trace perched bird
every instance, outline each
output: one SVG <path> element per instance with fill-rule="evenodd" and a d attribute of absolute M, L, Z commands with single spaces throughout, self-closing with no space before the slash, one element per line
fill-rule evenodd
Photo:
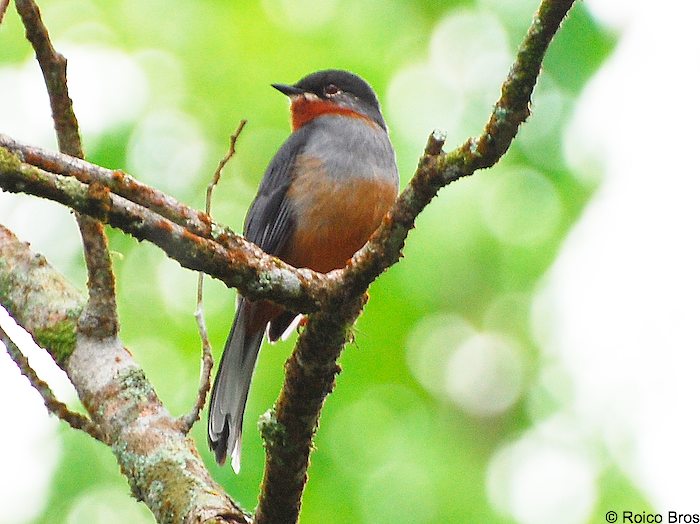
<path fill-rule="evenodd" d="M 395 200 L 398 189 L 398 176 L 395 157 L 376 94 L 364 80 L 350 72 L 339 70 L 325 70 L 308 75 L 293 85 L 275 84 L 271 86 L 290 97 L 292 133 L 271 160 L 245 219 L 244 236 L 267 252 L 296 267 L 312 269 L 323 273 L 344 267 L 349 258 L 367 241 Z M 209 411 L 208 433 L 209 445 L 221 465 L 230 454 L 233 470 L 238 472 L 240 468 L 242 421 L 249 388 L 258 353 L 266 331 L 270 342 L 279 339 L 298 315 L 268 301 L 251 301 L 239 296 L 237 310 L 213 387 Z"/>

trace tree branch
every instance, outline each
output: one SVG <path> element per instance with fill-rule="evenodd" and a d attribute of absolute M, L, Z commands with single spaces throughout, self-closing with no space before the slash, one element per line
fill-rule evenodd
<path fill-rule="evenodd" d="M 366 294 L 360 298 L 339 301 L 336 308 L 329 308 L 310 315 L 306 326 L 285 366 L 285 382 L 273 410 L 262 417 L 259 426 L 266 447 L 266 465 L 255 520 L 256 524 L 294 523 L 298 519 L 303 491 L 308 477 L 307 472 L 313 441 L 324 402 L 335 386 L 335 377 L 341 370 L 337 361 L 347 341 L 351 328 L 364 306 Z"/>
<path fill-rule="evenodd" d="M 21 192 L 52 200 L 99 219 L 141 240 L 148 240 L 162 249 L 169 256 L 188 269 L 204 272 L 231 287 L 235 287 L 251 299 L 270 299 L 299 312 L 317 311 L 326 300 L 329 278 L 307 269 L 297 269 L 263 252 L 260 248 L 237 235 L 226 232 L 223 227 L 215 226 L 215 231 L 222 232 L 213 239 L 200 236 L 155 212 L 111 192 L 90 193 L 89 186 L 74 178 L 53 174 L 21 161 L 7 150 L 0 146 L 0 189 L 11 192 Z M 87 171 L 81 171 L 83 176 L 90 176 Z"/>
<path fill-rule="evenodd" d="M 158 522 L 177 523 L 244 523 L 250 521 L 243 512 L 210 477 L 192 441 L 184 436 L 176 420 L 168 413 L 140 368 L 115 336 L 99 340 L 83 336 L 77 332 L 77 323 L 84 304 L 82 297 L 40 256 L 35 254 L 6 229 L 0 225 L 0 302 L 68 374 L 89 414 L 106 436 L 135 497 L 145 502 Z"/>
<path fill-rule="evenodd" d="M 56 134 L 60 151 L 77 158 L 84 158 L 78 123 L 68 91 L 66 74 L 67 64 L 65 57 L 56 51 L 51 42 L 47 29 L 43 23 L 38 6 L 33 0 L 16 0 L 16 7 L 26 29 L 26 35 L 33 47 L 42 72 L 49 97 Z M 80 330 L 87 335 L 103 338 L 116 335 L 118 331 L 118 324 L 114 275 L 103 225 L 93 218 L 78 214 L 76 217 L 83 242 L 84 253 L 88 274 L 88 285 L 89 299 L 79 324 Z M 94 192 L 105 191 L 97 185 L 90 188 Z"/>
<path fill-rule="evenodd" d="M 218 236 L 224 237 L 225 228 L 211 223 L 208 215 L 182 204 L 172 197 L 156 189 L 142 183 L 120 170 L 110 170 L 71 156 L 23 144 L 0 132 L 0 147 L 5 147 L 25 162 L 46 171 L 60 175 L 73 177 L 85 184 L 99 183 L 110 191 L 158 214 L 196 235 L 212 239 L 212 229 L 218 232 Z M 237 241 L 229 240 L 229 246 L 235 246 Z M 228 232 L 233 238 L 236 234 Z"/>
<path fill-rule="evenodd" d="M 519 49 L 515 60 L 501 90 L 501 94 L 481 135 L 475 138 L 470 138 L 461 146 L 447 154 L 440 152 L 446 138 L 434 134 L 430 136 L 424 153 L 419 162 L 417 170 L 406 189 L 402 192 L 392 210 L 367 244 L 353 258 L 343 278 L 345 286 L 349 289 L 364 289 L 386 269 L 398 261 L 406 238 L 418 215 L 436 195 L 439 190 L 455 180 L 471 175 L 477 170 L 491 167 L 503 156 L 512 142 L 520 126 L 529 117 L 529 104 L 546 51 L 550 42 L 575 0 L 543 0 Z"/>
<path fill-rule="evenodd" d="M 78 129 L 78 123 L 72 107 L 72 101 L 67 93 L 66 72 L 67 62 L 64 56 L 57 52 L 51 43 L 47 29 L 42 21 L 39 9 L 33 0 L 16 0 L 15 4 L 26 30 L 26 37 L 32 45 L 35 51 L 37 60 L 42 70 L 50 101 L 56 134 L 60 150 L 69 155 L 80 158 L 84 157 Z"/>

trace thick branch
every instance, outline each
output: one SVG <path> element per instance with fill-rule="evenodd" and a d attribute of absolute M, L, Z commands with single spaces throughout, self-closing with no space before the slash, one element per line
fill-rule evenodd
<path fill-rule="evenodd" d="M 509 148 L 520 126 L 528 118 L 530 101 L 548 45 L 575 0 L 543 0 L 521 45 L 507 78 L 502 86 L 500 98 L 496 103 L 482 134 L 476 138 L 469 138 L 462 146 L 446 154 L 441 152 L 445 137 L 431 135 L 415 174 L 380 227 L 367 244 L 354 257 L 344 276 L 344 284 L 348 289 L 363 290 L 386 269 L 398 261 L 408 232 L 413 228 L 415 219 L 435 196 L 439 190 L 455 180 L 471 175 L 477 170 L 493 166 Z"/>
<path fill-rule="evenodd" d="M 293 523 L 298 519 L 303 491 L 307 480 L 307 471 L 315 433 L 324 401 L 334 388 L 336 375 L 341 371 L 337 361 L 349 335 L 349 331 L 363 308 L 365 301 L 363 297 L 341 301 L 337 306 L 309 316 L 308 322 L 285 366 L 285 382 L 273 411 L 262 418 L 259 424 L 267 452 L 265 470 L 255 522 L 259 524 Z"/>
<path fill-rule="evenodd" d="M 121 170 L 110 170 L 70 156 L 20 143 L 0 132 L 0 147 L 4 147 L 19 156 L 22 161 L 52 173 L 73 177 L 86 184 L 98 183 L 106 187 L 112 192 L 146 208 L 183 227 L 192 233 L 204 237 L 211 238 L 212 228 L 218 231 L 221 236 L 225 228 L 211 224 L 207 214 L 182 204 L 171 196 L 138 181 Z M 231 245 L 235 244 L 232 240 Z"/>
<path fill-rule="evenodd" d="M 98 340 L 77 335 L 77 321 L 84 304 L 82 297 L 51 268 L 43 257 L 36 255 L 10 232 L 0 226 L 0 302 L 21 325 L 44 347 L 67 373 L 91 417 L 104 433 L 136 498 L 145 502 L 159 522 L 174 523 L 232 522 L 241 523 L 250 521 L 210 477 L 192 441 L 184 436 L 176 419 L 172 418 L 129 353 L 115 337 Z"/>
<path fill-rule="evenodd" d="M 253 299 L 271 299 L 299 312 L 317 311 L 327 295 L 327 278 L 310 270 L 294 268 L 274 257 L 265 254 L 261 249 L 237 235 L 224 235 L 228 249 L 221 243 L 193 234 L 185 228 L 145 208 L 117 195 L 107 192 L 91 192 L 88 186 L 73 178 L 55 175 L 22 162 L 0 146 L 0 188 L 12 192 L 23 192 L 56 201 L 84 214 L 88 214 L 122 230 L 140 240 L 149 240 L 184 267 L 198 271 L 202 271 L 232 287 L 236 287 L 245 295 Z"/>

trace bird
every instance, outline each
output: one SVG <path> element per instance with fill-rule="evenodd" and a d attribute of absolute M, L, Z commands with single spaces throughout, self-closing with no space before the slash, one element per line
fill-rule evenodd
<path fill-rule="evenodd" d="M 371 86 L 360 77 L 348 71 L 329 69 L 309 74 L 294 84 L 271 84 L 289 98 L 292 132 L 269 163 L 244 221 L 244 237 L 272 255 L 293 266 L 324 273 L 344 267 L 353 254 L 362 247 L 377 228 L 397 197 L 399 180 L 395 154 L 377 96 Z M 243 417 L 257 357 L 266 332 L 269 342 L 276 341 L 292 328 L 299 314 L 266 300 L 253 301 L 239 295 L 234 320 L 227 339 L 212 390 L 208 421 L 208 442 L 218 464 L 222 466 L 230 455 L 233 471 L 240 472 Z"/>

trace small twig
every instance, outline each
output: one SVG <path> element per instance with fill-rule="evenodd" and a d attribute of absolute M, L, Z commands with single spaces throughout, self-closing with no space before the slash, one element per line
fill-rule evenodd
<path fill-rule="evenodd" d="M 15 363 L 21 372 L 29 381 L 32 386 L 41 396 L 48 411 L 74 428 L 83 431 L 97 440 L 102 442 L 108 444 L 106 437 L 97 425 L 87 417 L 79 413 L 72 411 L 67 405 L 56 398 L 49 385 L 40 378 L 30 364 L 28 360 L 18 347 L 0 327 L 0 340 L 5 346 L 9 355 Z"/>
<path fill-rule="evenodd" d="M 213 190 L 218 183 L 220 179 L 222 171 L 225 166 L 235 154 L 235 145 L 244 127 L 247 123 L 247 119 L 242 119 L 239 124 L 235 132 L 230 137 L 230 143 L 228 152 L 220 161 L 213 175 L 212 181 L 208 184 L 206 194 L 205 210 L 207 215 L 211 215 L 211 202 Z"/>
<path fill-rule="evenodd" d="M 65 57 L 56 51 L 51 42 L 48 31 L 41 18 L 40 10 L 33 0 L 16 0 L 16 7 L 26 29 L 26 35 L 35 50 L 36 56 L 43 74 L 50 102 L 56 134 L 60 151 L 77 158 L 84 158 L 77 120 L 68 91 L 66 74 L 67 64 Z M 76 216 L 83 242 L 84 253 L 88 274 L 88 285 L 89 299 L 78 327 L 84 334 L 98 338 L 104 338 L 116 335 L 119 329 L 116 305 L 115 280 L 112 269 L 107 240 L 103 225 L 97 219 L 79 214 Z M 96 184 L 90 188 L 90 193 L 96 202 L 102 202 L 104 192 L 109 190 Z"/>
<path fill-rule="evenodd" d="M 202 342 L 202 348 L 200 378 L 197 396 L 193 407 L 189 413 L 180 417 L 178 421 L 181 431 L 185 434 L 189 433 L 196 421 L 199 420 L 200 414 L 205 404 L 207 395 L 211 386 L 211 371 L 213 367 L 212 347 L 208 335 L 204 318 L 204 313 L 198 292 L 198 303 L 195 313 L 195 317 Z M 200 273 L 200 281 L 202 274 Z"/>
<path fill-rule="evenodd" d="M 204 273 L 199 271 L 197 289 L 197 302 L 195 315 L 202 344 L 202 350 L 200 380 L 196 401 L 191 411 L 178 419 L 183 431 L 186 435 L 198 419 L 206 401 L 207 395 L 211 386 L 211 372 L 213 365 L 212 349 L 207 330 L 204 316 L 203 299 L 203 285 Z M 235 146 L 238 138 L 248 120 L 241 120 L 237 129 L 231 136 L 229 150 L 219 163 L 207 188 L 206 195 L 205 210 L 208 217 L 211 212 L 211 202 L 214 189 L 221 177 L 222 170 L 235 154 Z"/>

